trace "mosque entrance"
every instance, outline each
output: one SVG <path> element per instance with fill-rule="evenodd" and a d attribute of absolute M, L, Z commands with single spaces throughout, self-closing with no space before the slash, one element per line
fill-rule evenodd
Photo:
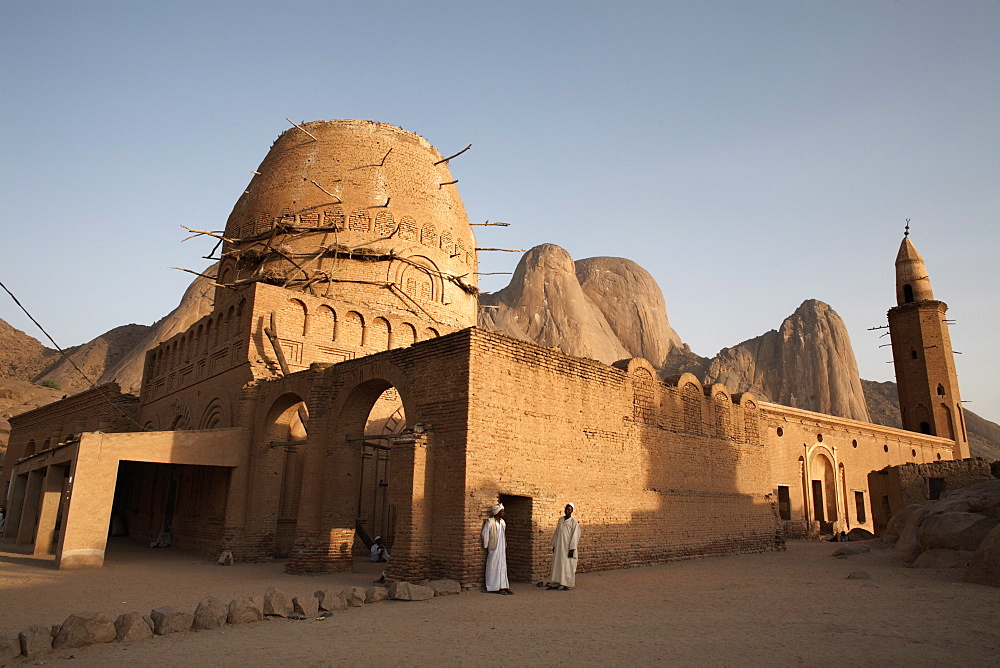
<path fill-rule="evenodd" d="M 533 557 L 534 549 L 533 540 L 535 533 L 533 529 L 533 501 L 531 497 L 508 495 L 499 495 L 499 501 L 504 505 L 505 511 L 508 577 L 510 581 L 529 582 L 533 580 Z"/>

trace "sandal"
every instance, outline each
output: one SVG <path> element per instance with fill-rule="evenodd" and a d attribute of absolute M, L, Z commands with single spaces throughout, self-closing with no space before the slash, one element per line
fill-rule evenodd
<path fill-rule="evenodd" d="M 565 586 L 560 586 L 559 585 L 558 590 L 563 591 L 569 591 L 570 589 L 569 587 Z"/>

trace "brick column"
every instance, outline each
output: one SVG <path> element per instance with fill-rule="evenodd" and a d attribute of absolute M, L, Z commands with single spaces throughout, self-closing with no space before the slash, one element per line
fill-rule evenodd
<path fill-rule="evenodd" d="M 391 452 L 391 466 L 389 492 L 389 500 L 396 510 L 396 523 L 395 538 L 387 574 L 397 580 L 416 580 L 428 577 L 431 547 L 430 505 L 430 488 L 428 484 L 427 453 L 428 446 L 426 435 L 408 435 L 394 441 Z"/>

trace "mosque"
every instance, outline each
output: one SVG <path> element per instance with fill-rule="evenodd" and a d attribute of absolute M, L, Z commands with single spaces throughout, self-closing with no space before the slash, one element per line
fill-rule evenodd
<path fill-rule="evenodd" d="M 378 533 L 392 550 L 388 576 L 397 579 L 450 577 L 472 587 L 484 577 L 479 530 L 490 507 L 501 500 L 507 509 L 509 567 L 512 580 L 544 580 L 549 560 L 548 537 L 567 500 L 574 500 L 584 531 L 579 545 L 580 571 L 620 568 L 692 557 L 780 549 L 785 537 L 861 528 L 873 530 L 889 499 L 870 497 L 868 474 L 885 466 L 969 458 L 969 448 L 943 302 L 935 300 L 922 258 L 905 236 L 896 259 L 897 303 L 888 314 L 904 430 L 777 405 L 683 374 L 661 381 L 648 361 L 637 357 L 607 365 L 477 328 L 477 245 L 448 161 L 423 138 L 387 124 L 338 119 L 296 125 L 278 137 L 233 209 L 222 235 L 213 312 L 146 353 L 140 397 L 122 394 L 114 384 L 97 387 L 11 419 L 11 439 L 0 485 L 8 518 L 3 538 L 55 557 L 59 568 L 100 567 L 109 544 L 109 525 L 144 543 L 169 530 L 174 546 L 214 556 L 228 549 L 237 560 L 287 559 L 288 573 L 350 570 L 356 546 Z"/>

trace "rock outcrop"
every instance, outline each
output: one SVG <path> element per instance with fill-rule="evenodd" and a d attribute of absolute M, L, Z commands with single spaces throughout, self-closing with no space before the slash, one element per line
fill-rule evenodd
<path fill-rule="evenodd" d="M 868 422 L 869 416 L 855 358 L 846 327 L 837 313 L 825 303 L 817 300 L 807 300 L 775 330 L 723 350 L 714 358 L 704 379 L 705 384 L 723 383 L 733 392 L 749 391 L 776 403 Z"/>

